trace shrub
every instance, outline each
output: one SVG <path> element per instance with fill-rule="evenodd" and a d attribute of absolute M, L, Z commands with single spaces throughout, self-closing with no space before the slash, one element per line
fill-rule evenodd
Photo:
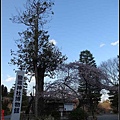
<path fill-rule="evenodd" d="M 60 115 L 59 111 L 55 111 L 55 110 L 51 112 L 51 116 L 52 116 L 56 119 L 54 120 L 59 120 L 60 119 Z"/>
<path fill-rule="evenodd" d="M 82 109 L 80 108 L 78 108 L 74 110 L 69 114 L 69 120 L 85 120 L 83 119 L 88 117 L 88 116 L 86 112 Z"/>
<path fill-rule="evenodd" d="M 118 110 L 117 109 L 113 109 L 113 113 L 116 114 L 118 113 Z"/>

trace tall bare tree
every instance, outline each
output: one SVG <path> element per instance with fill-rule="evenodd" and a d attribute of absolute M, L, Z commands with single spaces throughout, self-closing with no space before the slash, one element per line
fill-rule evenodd
<path fill-rule="evenodd" d="M 26 26 L 26 30 L 22 31 L 24 32 L 19 32 L 20 38 L 19 40 L 16 40 L 16 42 L 18 49 L 16 52 L 12 50 L 11 51 L 11 55 L 14 57 L 10 60 L 13 65 L 17 65 L 18 68 L 26 71 L 26 73 L 30 72 L 31 73 L 35 73 L 36 87 L 36 100 L 35 104 L 36 108 L 35 111 L 37 117 L 38 113 L 38 96 L 40 96 L 44 90 L 44 77 L 47 76 L 51 77 L 54 76 L 55 72 L 54 71 L 57 67 L 59 64 L 63 63 L 66 59 L 55 45 L 49 42 L 49 38 L 48 31 L 46 31 L 44 27 L 49 20 L 48 18 L 53 14 L 52 7 L 55 4 L 50 0 L 27 0 L 26 4 L 23 6 L 25 6 L 25 10 L 23 12 L 19 11 L 18 10 L 18 15 L 13 16 L 9 19 L 14 23 L 22 24 Z M 39 108 L 40 114 L 42 112 L 42 108 L 43 107 Z M 41 104 L 42 106 L 42 102 L 41 100 Z"/>
<path fill-rule="evenodd" d="M 116 57 L 114 58 L 108 59 L 107 61 L 103 61 L 100 65 L 99 67 L 107 76 L 109 80 L 110 81 L 104 81 L 103 80 L 104 84 L 113 86 L 119 83 L 118 75 L 119 76 L 118 74 L 120 73 L 118 73 L 119 67 L 118 63 L 119 65 L 118 57 Z"/>
<path fill-rule="evenodd" d="M 119 56 L 114 58 L 108 59 L 108 60 L 101 63 L 99 68 L 105 73 L 108 78 L 107 82 L 106 80 L 101 81 L 103 82 L 103 85 L 104 83 L 107 87 L 105 88 L 108 89 L 110 91 L 109 95 L 110 95 L 109 99 L 111 100 L 113 109 L 117 112 L 118 112 L 118 99 L 119 89 L 118 91 L 119 83 Z"/>

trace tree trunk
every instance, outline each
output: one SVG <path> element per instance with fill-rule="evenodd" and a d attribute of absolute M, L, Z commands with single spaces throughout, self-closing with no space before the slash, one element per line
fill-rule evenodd
<path fill-rule="evenodd" d="M 38 92 L 41 94 L 44 90 L 44 77 L 45 69 L 43 68 L 38 68 Z"/>
<path fill-rule="evenodd" d="M 93 118 L 94 119 L 95 119 L 94 108 L 94 106 L 93 101 L 91 96 L 90 98 L 90 106 L 91 114 Z M 90 94 L 90 93 L 89 92 L 89 94 Z"/>
<path fill-rule="evenodd" d="M 38 71 L 37 67 L 38 55 L 38 19 L 36 19 L 34 25 L 35 23 L 35 29 L 34 33 L 35 32 L 34 34 L 35 36 L 34 35 L 35 39 L 34 43 L 35 41 L 34 52 L 35 50 L 34 56 L 34 60 L 35 74 L 36 85 L 36 89 L 35 102 L 35 115 L 37 118 L 38 114 L 38 80 L 39 82 L 38 77 Z M 38 15 L 38 6 L 36 12 L 38 18 L 39 13 Z"/>
<path fill-rule="evenodd" d="M 44 105 L 43 90 L 44 92 L 44 77 L 45 69 L 43 68 L 38 68 L 38 96 L 39 94 L 38 99 L 38 115 L 43 115 Z"/>

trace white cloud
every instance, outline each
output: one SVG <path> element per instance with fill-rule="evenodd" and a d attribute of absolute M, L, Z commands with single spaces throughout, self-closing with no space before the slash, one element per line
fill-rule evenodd
<path fill-rule="evenodd" d="M 10 77 L 12 76 L 7 75 L 7 79 L 5 79 L 5 82 L 8 82 L 15 81 L 15 77 Z"/>
<path fill-rule="evenodd" d="M 119 45 L 119 40 L 116 41 L 111 43 L 112 47 L 113 46 Z"/>
<path fill-rule="evenodd" d="M 99 45 L 101 46 L 99 47 L 102 47 L 106 45 L 103 43 Z"/>
<path fill-rule="evenodd" d="M 55 46 L 57 44 L 56 40 L 52 39 L 50 40 L 49 41 L 49 42 L 54 44 Z"/>

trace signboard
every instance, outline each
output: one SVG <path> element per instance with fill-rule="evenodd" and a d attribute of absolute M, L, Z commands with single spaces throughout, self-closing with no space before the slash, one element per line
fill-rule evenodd
<path fill-rule="evenodd" d="M 14 97 L 12 109 L 11 120 L 20 120 L 20 114 L 21 110 L 22 98 L 23 87 L 24 77 L 24 71 L 15 71 L 17 72 L 16 75 L 16 80 L 14 93 Z"/>
<path fill-rule="evenodd" d="M 73 103 L 65 103 L 64 106 L 64 111 L 72 111 L 74 106 L 73 107 Z"/>

